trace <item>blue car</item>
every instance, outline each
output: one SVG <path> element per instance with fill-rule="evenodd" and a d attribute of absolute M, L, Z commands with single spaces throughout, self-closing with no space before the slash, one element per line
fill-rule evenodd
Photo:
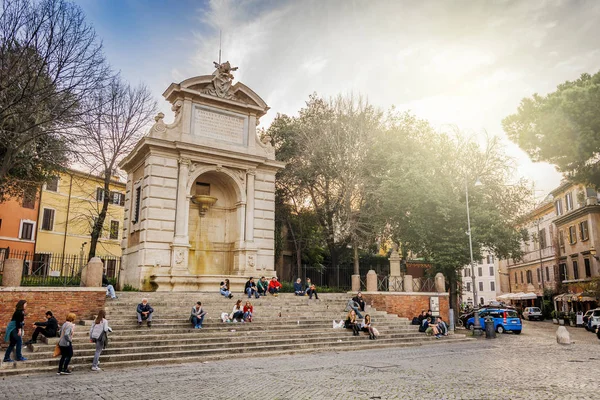
<path fill-rule="evenodd" d="M 485 318 L 489 316 L 493 318 L 494 324 L 494 328 L 497 333 L 503 333 L 507 331 L 511 331 L 519 335 L 522 331 L 522 324 L 520 319 L 516 310 L 508 309 L 484 309 L 479 312 L 480 324 L 483 330 L 485 327 Z M 474 323 L 474 318 L 472 317 L 467 320 L 467 329 L 473 329 Z"/>

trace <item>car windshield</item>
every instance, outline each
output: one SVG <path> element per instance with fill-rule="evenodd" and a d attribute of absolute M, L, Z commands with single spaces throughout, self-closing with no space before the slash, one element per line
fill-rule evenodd
<path fill-rule="evenodd" d="M 512 310 L 506 310 L 507 317 L 513 318 L 517 318 L 518 317 L 518 313 L 516 311 Z"/>
<path fill-rule="evenodd" d="M 600 316 L 600 310 L 594 310 L 593 315 L 594 317 L 599 316 Z"/>
<path fill-rule="evenodd" d="M 540 309 L 536 307 L 532 307 L 531 309 L 530 307 L 530 312 L 541 312 L 541 310 Z"/>

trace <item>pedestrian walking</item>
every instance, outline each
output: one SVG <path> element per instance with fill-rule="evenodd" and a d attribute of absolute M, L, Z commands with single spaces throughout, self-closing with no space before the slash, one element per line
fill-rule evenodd
<path fill-rule="evenodd" d="M 4 357 L 3 362 L 15 362 L 10 357 L 14 348 L 16 352 L 16 361 L 26 361 L 27 359 L 22 356 L 22 338 L 24 334 L 24 326 L 25 312 L 27 301 L 25 300 L 19 300 L 16 306 L 11 320 L 6 329 L 5 342 L 10 342 Z"/>
<path fill-rule="evenodd" d="M 90 341 L 96 344 L 96 348 L 95 353 L 92 364 L 91 371 L 99 371 L 101 370 L 98 365 L 99 363 L 99 358 L 104 348 L 106 348 L 108 342 L 108 338 L 107 336 L 108 332 L 112 332 L 112 328 L 110 328 L 106 319 L 106 314 L 104 310 L 100 310 L 90 329 Z"/>
<path fill-rule="evenodd" d="M 58 371 L 57 375 L 69 375 L 72 373 L 68 370 L 68 366 L 73 354 L 72 340 L 75 326 L 74 321 L 77 316 L 73 313 L 69 313 L 66 318 L 65 323 L 61 326 L 60 333 L 59 345 L 61 352 L 61 357 L 59 363 Z"/>

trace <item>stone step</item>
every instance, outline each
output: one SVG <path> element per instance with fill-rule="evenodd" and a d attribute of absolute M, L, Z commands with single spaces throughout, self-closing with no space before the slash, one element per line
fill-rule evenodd
<path fill-rule="evenodd" d="M 411 345 L 420 345 L 426 342 L 433 342 L 435 338 L 423 336 L 416 338 L 406 338 L 402 339 L 382 337 L 374 341 L 369 340 L 366 335 L 355 337 L 351 335 L 330 341 L 322 341 L 296 342 L 281 344 L 267 343 L 263 345 L 251 346 L 237 345 L 226 348 L 218 347 L 205 349 L 197 348 L 190 348 L 183 350 L 166 349 L 164 352 L 154 351 L 140 353 L 108 354 L 103 354 L 101 358 L 102 368 L 127 361 L 144 361 L 148 363 L 158 360 L 167 360 L 180 359 L 201 358 L 215 356 L 223 356 L 226 349 L 230 355 L 242 356 L 246 354 L 260 353 L 262 357 L 266 351 L 292 352 L 311 349 L 314 351 L 328 349 L 356 350 L 365 348 L 380 347 L 388 345 L 394 346 Z M 21 368 L 29 373 L 47 371 L 44 367 L 57 368 L 58 358 L 42 358 L 24 362 L 11 363 L 17 374 Z M 79 367 L 90 368 L 93 356 L 74 356 L 71 362 L 72 366 L 77 369 Z M 465 338 L 454 335 L 437 341 L 439 342 L 460 340 Z M 8 375 L 12 372 L 10 366 L 5 369 L 0 369 L 0 376 Z"/>

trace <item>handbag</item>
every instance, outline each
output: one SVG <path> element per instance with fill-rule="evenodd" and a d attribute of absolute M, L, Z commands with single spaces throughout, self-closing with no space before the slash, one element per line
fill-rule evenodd
<path fill-rule="evenodd" d="M 376 328 L 372 328 L 372 333 L 373 331 L 374 336 L 377 336 L 375 337 L 379 336 L 379 332 Z"/>
<path fill-rule="evenodd" d="M 61 350 L 59 345 L 58 342 L 55 346 L 53 353 L 53 357 L 57 357 L 61 355 Z"/>

